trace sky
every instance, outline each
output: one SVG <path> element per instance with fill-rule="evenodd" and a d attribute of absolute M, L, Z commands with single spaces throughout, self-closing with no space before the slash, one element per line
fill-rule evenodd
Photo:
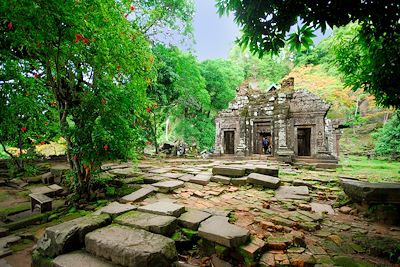
<path fill-rule="evenodd" d="M 215 6 L 215 0 L 195 0 L 196 10 L 194 21 L 194 38 L 195 36 L 194 52 L 197 56 L 199 60 L 222 58 L 227 58 L 236 38 L 240 36 L 240 32 L 239 27 L 235 24 L 233 15 L 220 17 L 217 13 L 217 9 Z M 314 40 L 315 45 L 316 44 L 321 41 L 325 36 L 330 35 L 331 30 L 328 30 L 324 36 L 319 30 L 315 33 L 317 36 Z"/>

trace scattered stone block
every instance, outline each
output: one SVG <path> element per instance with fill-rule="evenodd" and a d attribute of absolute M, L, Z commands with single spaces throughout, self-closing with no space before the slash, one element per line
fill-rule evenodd
<path fill-rule="evenodd" d="M 314 187 L 310 182 L 297 179 L 293 181 L 293 186 L 307 186 L 308 188 L 312 188 Z"/>
<path fill-rule="evenodd" d="M 229 247 L 237 247 L 243 244 L 248 240 L 249 236 L 249 230 L 233 225 L 228 222 L 226 217 L 216 216 L 212 216 L 206 220 L 201 223 L 198 232 L 199 236 L 203 238 L 217 243 Z"/>
<path fill-rule="evenodd" d="M 50 172 L 48 172 L 41 175 L 41 180 L 43 184 L 50 184 L 54 183 L 54 178 L 52 173 Z"/>
<path fill-rule="evenodd" d="M 278 237 L 270 236 L 267 240 L 268 248 L 271 250 L 285 250 L 288 246 L 290 242 L 290 240 L 284 237 Z"/>
<path fill-rule="evenodd" d="M 275 266 L 275 259 L 274 254 L 270 252 L 267 252 L 263 254 L 260 259 L 259 264 L 260 267 L 268 267 Z"/>
<path fill-rule="evenodd" d="M 253 184 L 260 185 L 269 188 L 275 189 L 279 187 L 280 185 L 280 179 L 272 176 L 255 173 L 251 173 L 247 178 L 247 182 Z"/>
<path fill-rule="evenodd" d="M 241 178 L 232 178 L 231 181 L 230 181 L 232 185 L 239 186 L 246 185 L 247 183 L 247 177 L 243 177 Z"/>
<path fill-rule="evenodd" d="M 99 215 L 91 215 L 75 219 L 61 224 L 46 228 L 44 236 L 38 241 L 37 246 L 37 251 L 44 256 L 53 257 L 63 254 L 67 252 L 75 250 L 83 245 L 85 236 L 87 233 L 111 223 L 111 219 L 109 215 L 105 214 Z"/>
<path fill-rule="evenodd" d="M 132 169 L 133 168 L 116 168 L 118 169 L 113 169 L 108 172 L 114 175 L 126 178 L 134 177 L 135 173 Z"/>
<path fill-rule="evenodd" d="M 185 182 L 189 182 L 193 177 L 194 179 L 194 175 L 192 174 L 185 174 L 185 175 L 178 177 L 178 179 Z"/>
<path fill-rule="evenodd" d="M 154 192 L 154 190 L 150 188 L 142 188 L 130 194 L 123 197 L 122 197 L 120 201 L 123 203 L 135 202 L 140 201 L 147 197 L 150 194 Z"/>
<path fill-rule="evenodd" d="M 198 210 L 189 210 L 189 211 L 182 214 L 178 219 L 178 223 L 184 227 L 194 230 L 198 229 L 200 223 L 210 217 L 211 217 L 211 214 Z"/>
<path fill-rule="evenodd" d="M 161 176 L 169 179 L 176 179 L 184 175 L 181 173 L 163 173 L 165 174 L 161 174 Z"/>
<path fill-rule="evenodd" d="M 289 253 L 288 255 L 290 262 L 291 266 L 296 266 L 301 267 L 299 266 L 306 267 L 314 267 L 316 263 L 316 262 L 315 258 L 311 255 L 303 253 L 304 254 L 295 254 Z"/>
<path fill-rule="evenodd" d="M 221 183 L 226 185 L 230 184 L 231 178 L 224 176 L 218 175 L 214 175 L 211 177 L 211 181 L 214 182 Z"/>
<path fill-rule="evenodd" d="M 155 175 L 151 176 L 146 176 L 143 178 L 143 182 L 146 184 L 152 184 L 168 180 L 168 178 L 159 176 L 154 176 Z"/>
<path fill-rule="evenodd" d="M 38 205 L 41 213 L 44 213 L 52 210 L 52 203 L 53 199 L 43 194 L 29 194 L 29 195 L 31 202 L 31 211 L 33 211 L 34 210 L 36 205 Z"/>
<path fill-rule="evenodd" d="M 210 181 L 211 177 L 211 174 L 207 173 L 199 173 L 190 180 L 190 182 L 197 184 L 203 185 L 207 185 Z"/>
<path fill-rule="evenodd" d="M 112 267 L 116 265 L 114 265 L 101 259 L 94 256 L 84 251 L 80 250 L 81 251 L 76 251 L 58 256 L 52 261 L 54 267 L 76 267 L 80 266 L 85 267 Z"/>
<path fill-rule="evenodd" d="M 306 204 L 304 204 L 300 203 L 299 205 L 298 203 L 298 207 L 300 210 L 311 211 L 312 209 L 312 207 L 310 205 Z"/>
<path fill-rule="evenodd" d="M 219 175 L 231 177 L 241 177 L 245 176 L 246 169 L 234 166 L 215 166 L 217 167 L 213 167 L 212 171 L 213 175 Z"/>
<path fill-rule="evenodd" d="M 185 207 L 181 205 L 176 204 L 169 202 L 164 201 L 160 201 L 155 203 L 142 206 L 137 209 L 140 211 L 147 212 L 160 215 L 164 215 L 178 217 L 183 213 L 185 212 Z"/>
<path fill-rule="evenodd" d="M 176 189 L 184 186 L 184 182 L 183 181 L 173 180 L 169 180 L 171 181 L 167 181 L 159 182 L 151 185 L 153 186 L 157 188 L 158 188 L 159 192 L 163 193 L 167 193 L 172 191 Z"/>
<path fill-rule="evenodd" d="M 138 228 L 149 231 L 153 233 L 160 234 L 168 236 L 172 235 L 175 231 L 177 226 L 177 221 L 175 217 L 171 216 L 166 216 L 136 211 L 132 211 L 115 218 L 114 222 L 119 224 L 133 227 Z"/>
<path fill-rule="evenodd" d="M 252 240 L 248 244 L 240 246 L 241 254 L 246 256 L 248 259 L 256 260 L 261 254 L 266 246 L 266 243 L 261 239 L 255 237 L 250 239 Z"/>
<path fill-rule="evenodd" d="M 400 204 L 400 183 L 372 183 L 352 180 L 346 179 L 341 179 L 341 184 L 345 192 L 352 200 L 356 202 L 377 203 L 383 203 Z"/>
<path fill-rule="evenodd" d="M 334 211 L 331 205 L 318 203 L 312 202 L 310 205 L 312 209 L 313 212 L 318 213 L 326 213 L 332 215 L 334 214 Z"/>
<path fill-rule="evenodd" d="M 277 168 L 270 167 L 256 166 L 254 172 L 257 173 L 270 176 L 277 177 L 279 176 L 279 169 Z"/>
<path fill-rule="evenodd" d="M 53 184 L 48 186 L 52 191 L 52 193 L 54 193 L 54 195 L 56 195 L 62 192 L 63 190 L 64 189 L 60 186 L 56 184 Z"/>
<path fill-rule="evenodd" d="M 349 214 L 352 210 L 352 208 L 347 206 L 343 206 L 339 208 L 339 212 L 343 213 L 344 214 Z"/>
<path fill-rule="evenodd" d="M 233 267 L 232 264 L 229 263 L 217 257 L 218 256 L 214 254 L 211 256 L 211 260 L 212 266 L 217 267 Z"/>
<path fill-rule="evenodd" d="M 113 202 L 98 210 L 99 213 L 103 213 L 111 215 L 113 217 L 118 216 L 126 212 L 133 210 L 135 210 L 137 207 L 133 205 L 129 204 L 121 204 L 117 202 Z"/>
<path fill-rule="evenodd" d="M 98 229 L 86 235 L 85 240 L 86 250 L 93 255 L 98 256 L 110 261 L 115 264 L 119 264 L 123 266 L 159 267 L 165 266 L 169 266 L 174 262 L 177 257 L 177 253 L 174 242 L 172 239 L 156 234 L 151 233 L 141 229 L 137 229 L 125 226 L 117 225 L 111 225 L 106 227 Z"/>
<path fill-rule="evenodd" d="M 275 195 L 276 199 L 281 200 L 289 199 L 300 200 L 304 200 L 309 201 L 310 199 L 308 187 L 304 186 L 281 186 L 275 191 Z"/>

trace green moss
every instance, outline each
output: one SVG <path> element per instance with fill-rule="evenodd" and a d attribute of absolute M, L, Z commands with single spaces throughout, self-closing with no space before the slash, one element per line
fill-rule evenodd
<path fill-rule="evenodd" d="M 37 251 L 35 249 L 32 254 L 32 267 L 54 267 L 54 264 L 52 263 L 52 259 L 42 255 Z"/>
<path fill-rule="evenodd" d="M 355 257 L 340 256 L 336 256 L 338 257 L 334 257 L 335 266 L 336 265 L 340 266 L 353 267 L 371 267 L 375 265 L 373 265 L 367 262 L 357 259 L 353 258 Z"/>
<path fill-rule="evenodd" d="M 190 240 L 191 240 L 195 237 L 197 236 L 198 232 L 194 230 L 186 228 L 181 228 L 182 233 Z"/>
<path fill-rule="evenodd" d="M 5 227 L 11 230 L 14 230 L 29 226 L 30 225 L 36 223 L 41 223 L 46 222 L 48 217 L 50 216 L 51 212 L 48 213 L 38 214 L 28 217 L 21 220 L 16 221 L 5 225 Z"/>
<path fill-rule="evenodd" d="M 229 220 L 227 220 L 231 223 L 232 223 L 236 222 L 237 218 L 234 212 L 230 212 L 229 215 Z"/>
<path fill-rule="evenodd" d="M 136 191 L 136 189 L 132 187 L 127 185 L 128 184 L 123 184 L 122 186 L 116 189 L 116 194 L 118 197 L 122 197 L 126 195 L 128 195 L 135 191 Z"/>
<path fill-rule="evenodd" d="M 14 253 L 20 251 L 25 250 L 25 249 L 30 247 L 35 243 L 31 240 L 27 239 L 22 239 L 21 241 L 11 246 L 11 249 Z"/>
<path fill-rule="evenodd" d="M 20 212 L 26 211 L 30 209 L 30 202 L 24 202 L 22 203 L 14 204 L 12 207 L 0 208 L 0 216 L 6 216 L 16 214 Z"/>

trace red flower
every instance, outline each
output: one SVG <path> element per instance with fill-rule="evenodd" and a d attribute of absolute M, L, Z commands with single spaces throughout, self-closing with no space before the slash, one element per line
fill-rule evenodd
<path fill-rule="evenodd" d="M 43 141 L 40 142 L 41 145 L 45 145 L 45 142 Z"/>
<path fill-rule="evenodd" d="M 39 40 L 37 43 L 37 48 L 40 48 L 41 46 L 41 44 Z"/>
<path fill-rule="evenodd" d="M 45 125 L 48 125 L 50 123 L 48 122 L 44 122 Z"/>
<path fill-rule="evenodd" d="M 154 103 L 153 106 L 156 107 L 159 105 L 156 103 Z"/>
<path fill-rule="evenodd" d="M 135 9 L 135 6 L 131 6 L 130 9 L 132 11 L 136 10 Z"/>
<path fill-rule="evenodd" d="M 101 104 L 105 105 L 104 104 L 106 103 L 105 99 L 101 99 Z"/>
<path fill-rule="evenodd" d="M 120 69 L 122 67 L 119 65 L 115 68 Z"/>
<path fill-rule="evenodd" d="M 34 73 L 34 78 L 38 78 L 38 73 Z"/>
<path fill-rule="evenodd" d="M 55 100 L 54 99 L 51 103 L 52 106 L 57 106 L 57 104 Z"/>
<path fill-rule="evenodd" d="M 125 14 L 124 17 L 127 18 L 129 14 Z"/>
<path fill-rule="evenodd" d="M 150 141 L 146 141 L 145 144 L 147 145 L 151 145 L 153 143 Z"/>
<path fill-rule="evenodd" d="M 149 106 L 147 109 L 146 107 L 146 111 L 150 113 L 152 110 Z"/>
<path fill-rule="evenodd" d="M 89 41 L 89 39 L 87 38 L 83 38 L 83 41 L 85 45 L 88 45 Z"/>
<path fill-rule="evenodd" d="M 21 131 L 24 132 L 28 129 L 25 127 L 21 127 Z"/>
<path fill-rule="evenodd" d="M 13 25 L 12 22 L 9 22 L 7 26 L 9 30 L 12 30 L 13 29 Z"/>
<path fill-rule="evenodd" d="M 74 155 L 73 158 L 75 162 L 77 159 L 77 155 Z"/>
<path fill-rule="evenodd" d="M 83 38 L 81 34 L 75 34 L 76 39 L 75 40 L 76 44 L 77 43 Z"/>
<path fill-rule="evenodd" d="M 104 150 L 108 150 L 109 146 L 108 148 L 108 145 L 104 145 L 103 148 Z"/>

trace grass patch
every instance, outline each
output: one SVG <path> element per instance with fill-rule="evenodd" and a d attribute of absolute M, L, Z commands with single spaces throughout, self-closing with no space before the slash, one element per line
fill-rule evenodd
<path fill-rule="evenodd" d="M 14 204 L 12 207 L 0 208 L 0 216 L 6 216 L 11 215 L 28 210 L 31 208 L 30 203 L 31 202 L 24 202 L 22 203 Z"/>
<path fill-rule="evenodd" d="M 370 182 L 400 182 L 400 162 L 393 162 L 387 160 L 371 159 L 367 159 L 367 157 L 359 156 L 350 156 L 339 160 L 342 167 L 337 169 L 337 173 L 341 176 L 349 176 L 359 178 L 366 178 Z"/>

